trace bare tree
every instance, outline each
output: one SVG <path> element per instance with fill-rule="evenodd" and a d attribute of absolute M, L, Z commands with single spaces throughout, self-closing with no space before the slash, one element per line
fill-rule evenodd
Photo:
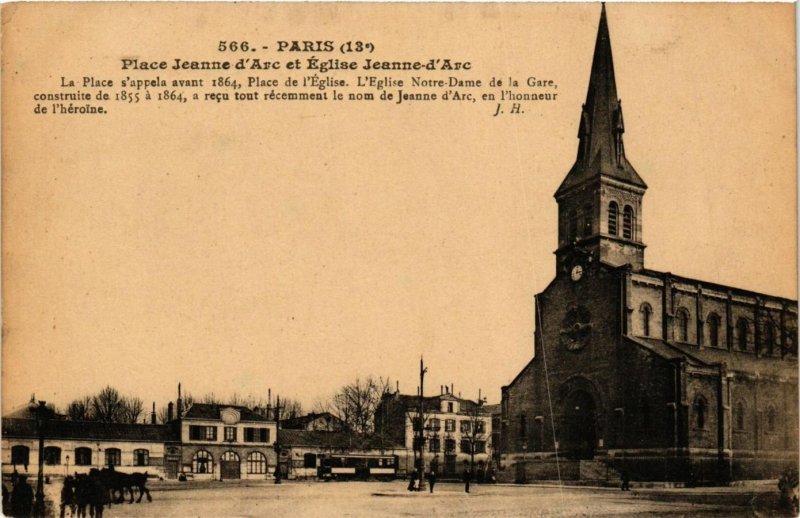
<path fill-rule="evenodd" d="M 120 422 L 122 413 L 123 403 L 122 399 L 118 391 L 112 387 L 107 386 L 96 395 L 92 397 L 91 404 L 91 411 L 93 420 L 104 422 Z"/>
<path fill-rule="evenodd" d="M 163 405 L 158 409 L 157 416 L 157 422 L 161 424 L 165 424 L 169 422 L 169 416 L 168 405 Z"/>
<path fill-rule="evenodd" d="M 280 414 L 282 419 L 292 419 L 303 415 L 303 409 L 302 405 L 299 400 L 291 398 L 283 398 L 282 396 L 281 401 L 282 410 L 281 408 Z"/>
<path fill-rule="evenodd" d="M 371 375 L 363 379 L 359 377 L 353 382 L 342 387 L 333 397 L 327 406 L 328 410 L 342 421 L 347 428 L 358 434 L 365 435 L 372 433 L 374 429 L 375 412 L 384 394 L 390 391 L 390 379 L 376 378 Z"/>
<path fill-rule="evenodd" d="M 123 397 L 121 403 L 121 407 L 119 415 L 120 422 L 127 423 L 136 423 L 143 412 L 143 403 L 141 399 L 137 397 Z"/>
<path fill-rule="evenodd" d="M 88 421 L 92 419 L 91 410 L 91 399 L 88 395 L 83 397 L 76 399 L 69 403 L 66 414 L 70 420 L 79 421 Z"/>

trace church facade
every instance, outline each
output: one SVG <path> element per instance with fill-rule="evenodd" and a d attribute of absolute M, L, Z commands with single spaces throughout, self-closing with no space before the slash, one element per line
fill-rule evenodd
<path fill-rule="evenodd" d="M 617 95 L 605 6 L 599 24 L 586 101 L 581 110 L 577 159 L 555 194 L 559 212 L 556 276 L 545 290 L 535 297 L 535 355 L 510 384 L 502 388 L 501 418 L 503 463 L 518 478 L 584 478 L 592 463 L 639 480 L 666 480 L 715 484 L 735 479 L 776 478 L 782 470 L 798 463 L 798 425 L 797 301 L 647 269 L 644 258 L 642 203 L 647 186 L 627 158 L 623 142 L 624 125 L 621 101 Z"/>

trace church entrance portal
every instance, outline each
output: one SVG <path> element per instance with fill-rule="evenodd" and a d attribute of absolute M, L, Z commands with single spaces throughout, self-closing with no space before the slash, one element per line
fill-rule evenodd
<path fill-rule="evenodd" d="M 561 450 L 566 456 L 576 459 L 593 459 L 596 442 L 596 420 L 595 403 L 590 394 L 582 390 L 576 390 L 568 396 L 565 403 Z"/>

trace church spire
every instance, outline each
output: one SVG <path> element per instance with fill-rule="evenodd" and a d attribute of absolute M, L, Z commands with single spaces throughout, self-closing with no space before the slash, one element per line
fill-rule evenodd
<path fill-rule="evenodd" d="M 646 185 L 627 160 L 624 150 L 623 139 L 624 127 L 621 104 L 617 93 L 611 46 L 605 6 L 603 3 L 597 34 L 586 100 L 581 110 L 580 125 L 578 132 L 579 144 L 576 162 L 556 193 L 557 197 L 565 191 L 585 181 L 602 175 L 626 182 L 646 189 Z"/>

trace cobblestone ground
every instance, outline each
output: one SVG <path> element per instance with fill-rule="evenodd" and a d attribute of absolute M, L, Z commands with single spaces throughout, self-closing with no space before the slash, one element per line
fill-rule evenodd
<path fill-rule="evenodd" d="M 460 484 L 438 484 L 435 493 L 407 493 L 404 482 L 287 482 L 279 486 L 265 482 L 191 482 L 187 483 L 155 482 L 149 484 L 154 502 L 115 505 L 106 511 L 105 517 L 174 516 L 178 517 L 311 516 L 427 516 L 544 516 L 548 517 L 597 516 L 708 516 L 723 517 L 746 516 L 788 516 L 777 509 L 778 497 L 774 484 L 730 488 L 692 489 L 638 489 L 628 492 L 605 488 L 548 487 L 536 486 L 473 486 L 471 494 L 465 494 Z"/>

